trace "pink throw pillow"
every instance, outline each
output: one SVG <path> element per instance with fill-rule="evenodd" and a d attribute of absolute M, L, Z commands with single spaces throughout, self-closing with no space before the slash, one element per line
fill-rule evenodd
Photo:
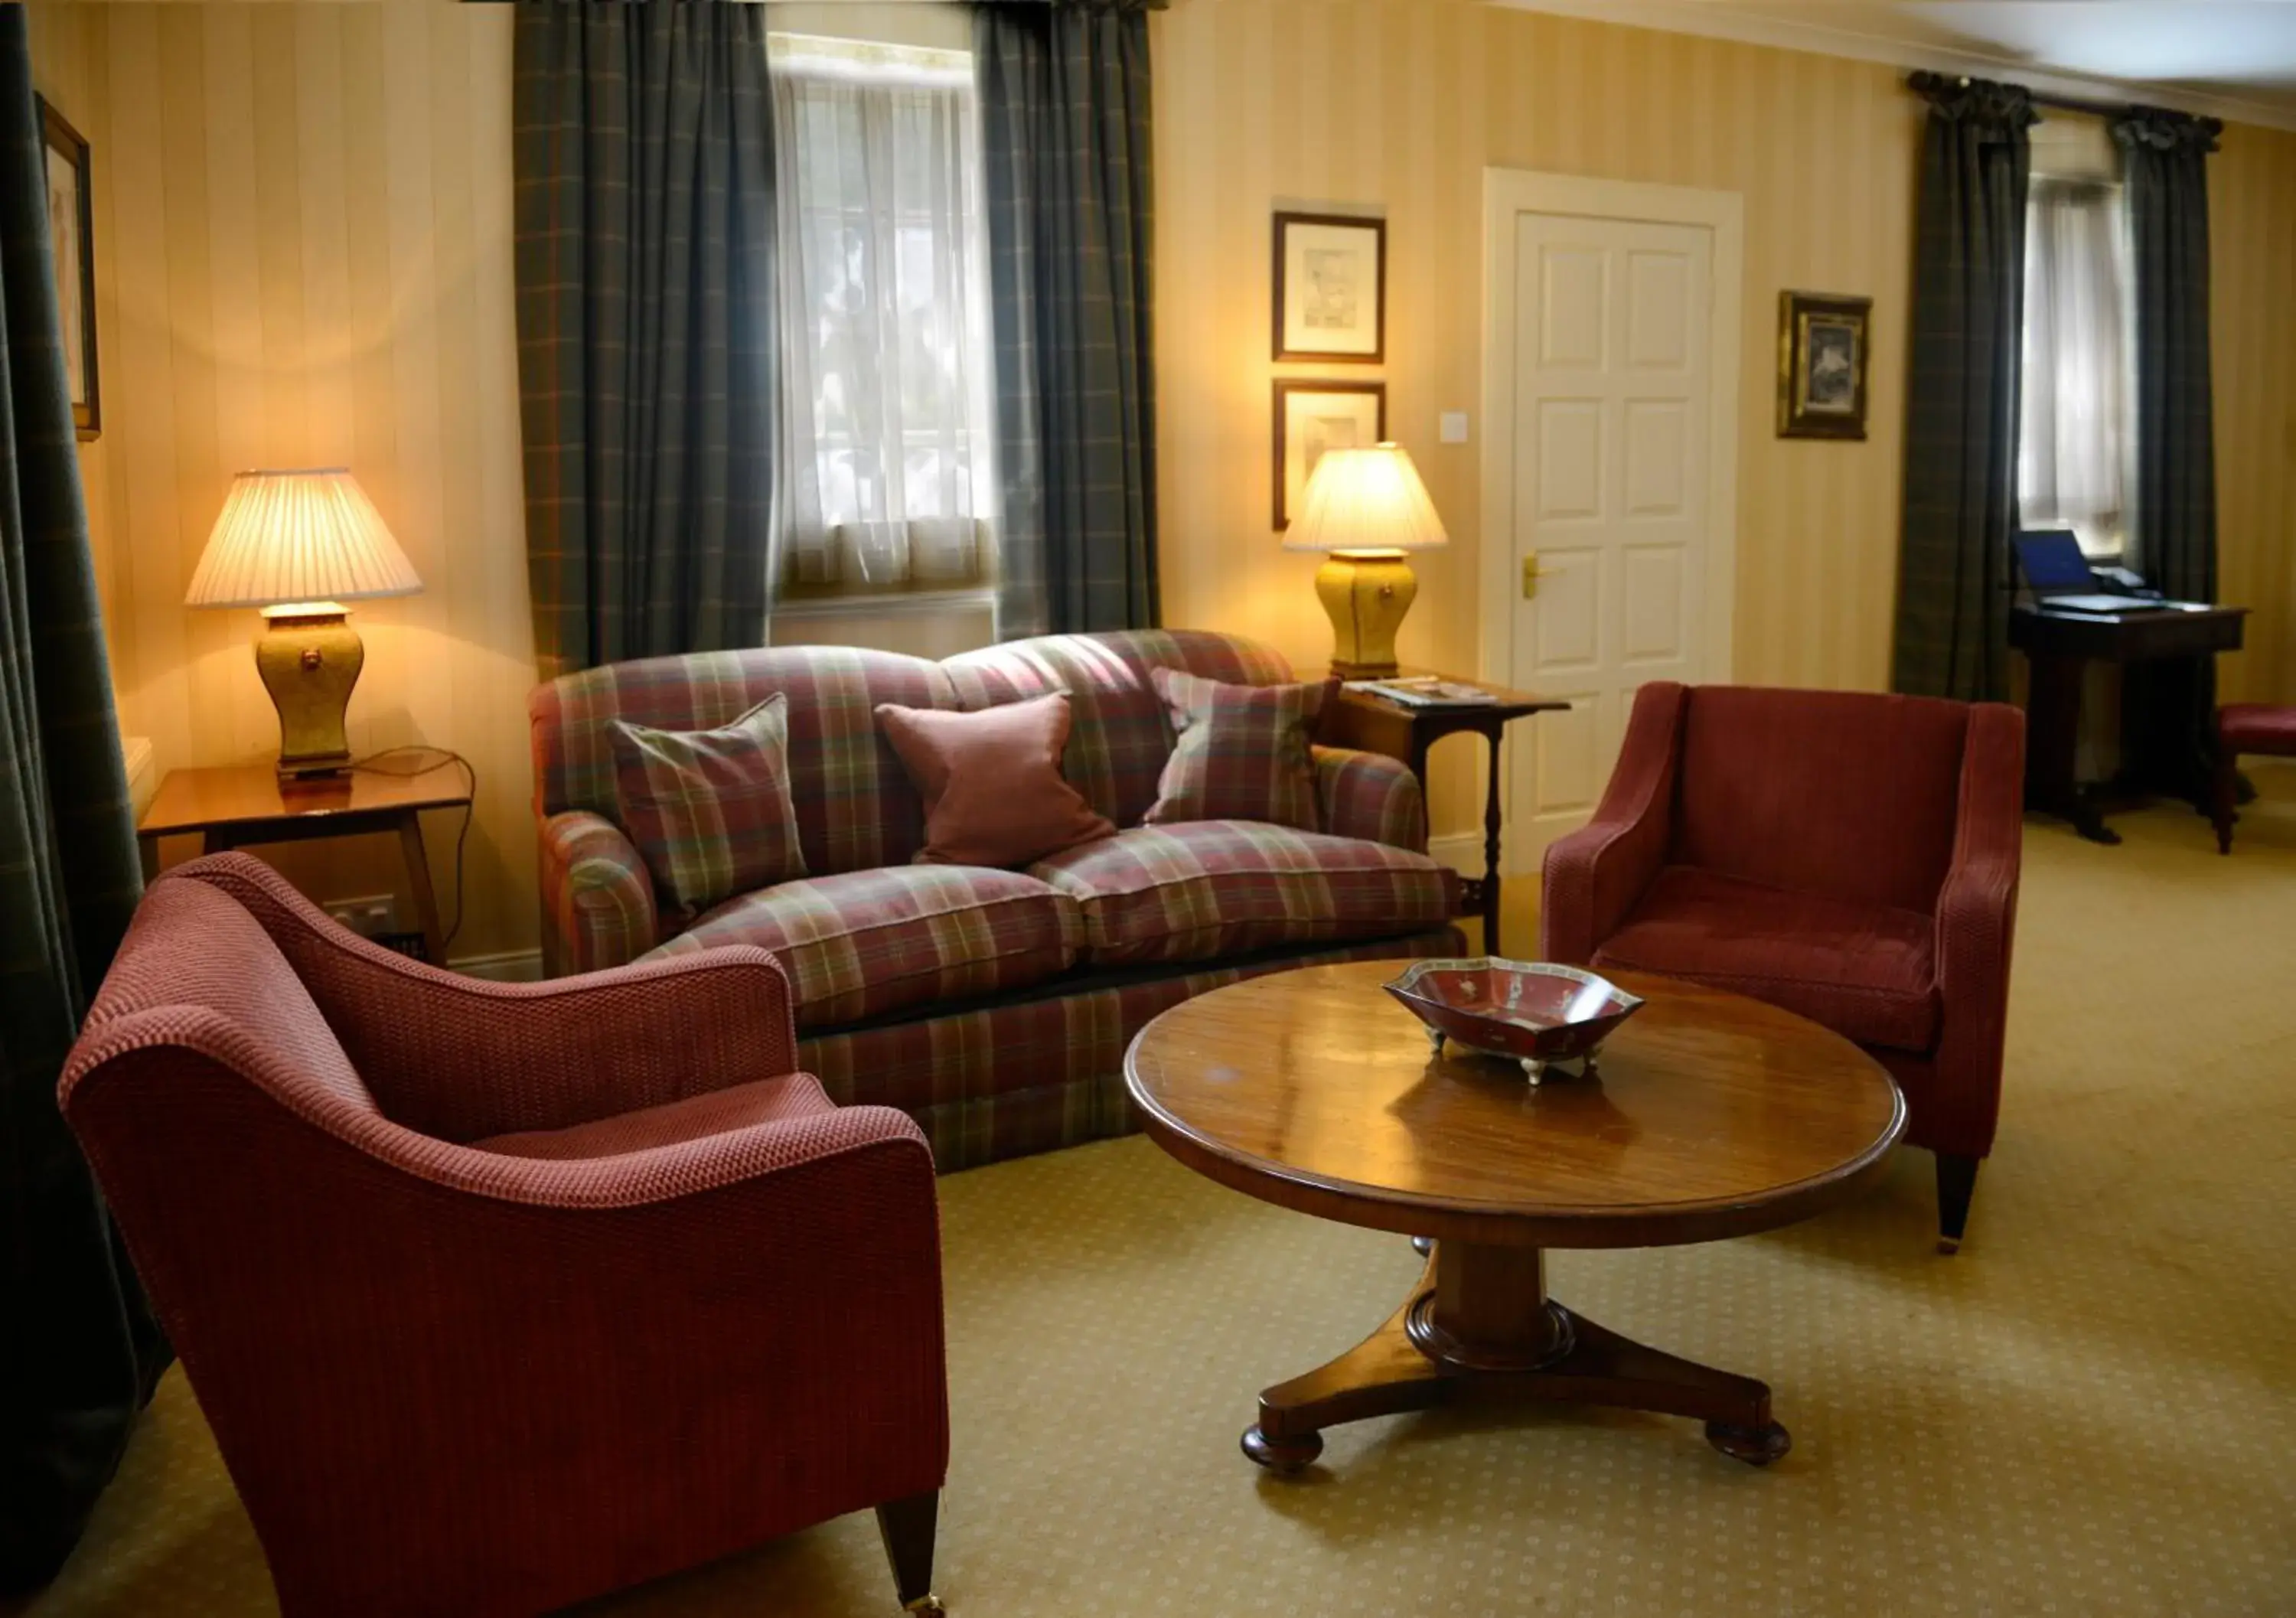
<path fill-rule="evenodd" d="M 1068 696 L 1059 692 L 967 713 L 881 704 L 873 710 L 881 727 L 925 802 L 928 842 L 916 861 L 1013 869 L 1086 842 L 1112 834 L 1115 829 L 1061 775 L 1062 760 L 1071 722 Z"/>

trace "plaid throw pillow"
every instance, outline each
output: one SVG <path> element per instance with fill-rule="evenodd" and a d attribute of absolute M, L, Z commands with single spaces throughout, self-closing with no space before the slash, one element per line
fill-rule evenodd
<path fill-rule="evenodd" d="M 788 729 L 786 696 L 778 692 L 723 728 L 697 732 L 664 731 L 619 719 L 611 724 L 619 819 L 668 901 L 688 919 L 723 899 L 807 874 L 791 793 L 786 755 Z"/>
<path fill-rule="evenodd" d="M 1232 685 L 1158 667 L 1150 676 L 1169 710 L 1179 740 L 1160 778 L 1158 799 L 1143 817 L 1146 825 L 1218 819 L 1255 820 L 1310 832 L 1323 829 L 1310 744 L 1319 718 L 1337 683 L 1258 686 Z"/>

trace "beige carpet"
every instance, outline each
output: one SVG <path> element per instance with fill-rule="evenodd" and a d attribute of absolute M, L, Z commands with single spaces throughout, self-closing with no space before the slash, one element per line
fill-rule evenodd
<path fill-rule="evenodd" d="M 1291 1483 L 1263 1476 L 1235 1449 L 1258 1386 L 1321 1361 L 1385 1316 L 1417 1271 L 1405 1243 L 1270 1209 L 1194 1179 L 1138 1138 L 988 1169 L 944 1181 L 955 1435 L 938 1586 L 955 1614 L 996 1618 L 1291 1614 L 2296 1614 L 2296 801 L 2253 815 L 2233 859 L 2218 859 L 2197 818 L 2164 809 L 2125 819 L 2127 847 L 2097 849 L 2038 823 L 2030 830 L 2003 1129 L 1961 1257 L 1933 1256 L 1929 1156 L 1908 1150 L 1871 1200 L 1793 1231 L 1712 1246 L 1556 1257 L 1557 1295 L 1646 1342 L 1771 1380 L 1794 1453 L 1767 1474 L 1719 1458 L 1688 1421 L 1603 1414 L 1406 1417 L 1337 1430 L 1317 1470 Z M 76 1562 L 30 1612 L 43 1618 L 236 1618 L 274 1611 L 261 1558 L 184 1383 L 172 1373 Z M 890 1587 L 865 1515 L 586 1611 L 601 1615 L 891 1614 Z"/>

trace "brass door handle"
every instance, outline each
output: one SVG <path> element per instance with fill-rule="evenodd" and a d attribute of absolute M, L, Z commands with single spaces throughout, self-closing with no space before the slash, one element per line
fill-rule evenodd
<path fill-rule="evenodd" d="M 1525 554 L 1521 565 L 1521 594 L 1524 600 L 1535 600 L 1538 590 L 1538 580 L 1547 572 L 1538 565 L 1538 552 L 1532 551 Z"/>

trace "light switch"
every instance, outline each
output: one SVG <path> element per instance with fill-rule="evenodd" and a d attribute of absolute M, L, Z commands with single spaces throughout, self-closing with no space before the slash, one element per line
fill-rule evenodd
<path fill-rule="evenodd" d="M 1441 443 L 1456 444 L 1467 442 L 1469 435 L 1468 415 L 1463 411 L 1446 411 L 1439 414 L 1439 439 Z"/>

